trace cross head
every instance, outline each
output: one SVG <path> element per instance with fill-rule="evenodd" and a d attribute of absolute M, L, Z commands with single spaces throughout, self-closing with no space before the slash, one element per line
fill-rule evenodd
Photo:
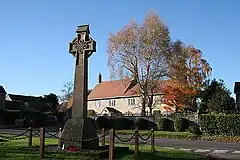
<path fill-rule="evenodd" d="M 69 48 L 69 52 L 75 56 L 76 57 L 76 65 L 80 64 L 79 63 L 79 58 L 80 54 L 82 54 L 84 58 L 88 58 L 93 54 L 91 53 L 96 52 L 96 43 L 89 35 L 90 33 L 88 24 L 84 26 L 80 26 L 76 32 L 77 33 L 77 37 L 73 39 L 73 40 L 70 44 Z"/>

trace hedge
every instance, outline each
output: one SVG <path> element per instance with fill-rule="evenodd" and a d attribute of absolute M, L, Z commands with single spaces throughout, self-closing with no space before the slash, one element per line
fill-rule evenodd
<path fill-rule="evenodd" d="M 239 136 L 240 134 L 240 115 L 227 115 L 223 116 L 217 116 L 217 127 L 220 134 L 230 136 Z"/>
<path fill-rule="evenodd" d="M 135 127 L 139 129 L 140 130 L 148 130 L 152 129 L 157 130 L 157 124 L 154 123 L 154 122 L 147 120 L 143 118 L 137 118 L 135 121 Z"/>
<path fill-rule="evenodd" d="M 199 122 L 201 131 L 205 134 L 210 135 L 214 135 L 218 134 L 217 121 L 217 119 L 215 115 L 205 114 L 207 115 L 200 115 L 199 118 Z"/>
<path fill-rule="evenodd" d="M 106 128 L 104 129 L 109 129 L 113 128 L 113 121 L 112 120 L 107 118 L 103 116 L 99 116 L 101 117 L 98 117 L 96 121 L 97 127 L 99 129 Z"/>
<path fill-rule="evenodd" d="M 161 131 L 174 131 L 174 125 L 173 127 L 174 122 L 172 120 L 165 118 L 161 118 L 160 120 L 159 118 L 158 125 L 158 129 Z"/>
<path fill-rule="evenodd" d="M 138 128 L 140 130 L 146 130 L 153 129 L 157 130 L 157 125 L 155 123 L 142 118 L 137 118 L 134 122 L 133 120 L 121 117 L 121 118 L 112 119 L 104 116 L 101 116 L 97 118 L 96 123 L 98 129 L 103 129 L 101 128 L 109 129 L 113 129 L 111 128 L 118 129 L 133 129 Z"/>
<path fill-rule="evenodd" d="M 114 122 L 114 128 L 117 129 L 134 129 L 135 124 L 134 123 L 132 120 L 125 118 L 117 118 L 119 119 L 115 119 Z"/>
<path fill-rule="evenodd" d="M 174 127 L 175 131 L 180 132 L 184 132 L 189 126 L 189 120 L 188 120 L 184 118 L 177 117 L 174 121 Z"/>
<path fill-rule="evenodd" d="M 203 114 L 205 115 L 200 115 L 200 122 L 199 122 L 201 130 L 204 134 L 213 135 L 219 134 L 229 136 L 240 136 L 240 115 L 232 115 L 234 114 L 228 115 L 219 115 Z"/>

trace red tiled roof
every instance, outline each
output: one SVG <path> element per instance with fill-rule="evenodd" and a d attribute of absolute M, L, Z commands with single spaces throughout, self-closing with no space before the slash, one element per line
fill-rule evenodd
<path fill-rule="evenodd" d="M 94 89 L 92 91 L 88 96 L 88 100 L 101 99 L 117 97 L 124 97 L 139 96 L 139 85 L 135 85 L 132 89 L 128 90 L 125 94 L 126 89 L 131 81 L 131 79 L 122 79 L 124 80 L 120 80 L 106 81 L 96 85 Z M 159 87 L 156 87 L 155 89 L 155 93 L 161 93 L 161 90 L 158 88 L 161 88 L 162 84 L 163 81 L 159 81 Z"/>

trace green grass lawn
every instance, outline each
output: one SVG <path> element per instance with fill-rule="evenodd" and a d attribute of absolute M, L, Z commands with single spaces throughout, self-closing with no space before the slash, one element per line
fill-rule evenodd
<path fill-rule="evenodd" d="M 136 158 L 133 154 L 128 154 L 116 153 L 117 157 L 115 158 L 118 160 L 131 160 L 135 159 L 140 160 L 162 160 L 160 159 L 169 160 L 202 160 L 206 159 L 205 157 L 191 152 L 186 152 L 178 150 L 171 150 L 160 147 L 156 147 L 156 152 L 154 152 L 154 153 L 150 151 L 150 146 L 145 145 L 141 145 L 140 148 L 140 153 L 139 157 Z M 39 154 L 38 150 L 30 150 L 26 147 L 27 145 L 27 139 L 23 139 L 25 140 L 13 140 L 5 142 L 0 142 L 0 159 L 9 160 L 38 160 L 39 158 Z M 72 159 L 77 160 L 75 159 L 84 160 L 97 160 L 98 158 L 91 155 L 85 155 L 74 153 L 46 153 L 45 155 L 45 159 Z M 55 139 L 49 139 L 49 138 L 45 140 L 47 146 L 48 145 L 52 145 L 57 144 L 57 140 Z M 33 146 L 39 146 L 39 138 L 33 138 Z M 125 146 L 129 147 L 132 151 L 134 147 L 135 146 L 131 145 L 116 144 L 116 146 Z"/>

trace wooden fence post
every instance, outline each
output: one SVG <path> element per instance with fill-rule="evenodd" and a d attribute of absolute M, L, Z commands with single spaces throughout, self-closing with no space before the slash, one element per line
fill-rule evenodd
<path fill-rule="evenodd" d="M 154 144 L 155 146 L 154 141 L 154 129 L 151 129 L 151 135 L 152 133 L 151 138 L 151 151 L 154 152 L 155 151 Z"/>
<path fill-rule="evenodd" d="M 32 129 L 33 128 L 29 127 L 29 132 L 28 143 L 28 147 L 31 147 L 32 145 Z"/>
<path fill-rule="evenodd" d="M 116 130 L 112 129 L 110 131 L 110 138 L 109 153 L 109 160 L 114 160 L 114 150 L 115 136 L 115 131 Z"/>
<path fill-rule="evenodd" d="M 58 148 L 61 149 L 61 140 L 62 132 L 62 128 L 59 128 L 58 139 L 59 137 L 58 142 Z"/>
<path fill-rule="evenodd" d="M 44 156 L 44 147 L 45 143 L 44 145 L 45 141 L 45 129 L 46 128 L 42 127 L 40 129 L 40 151 L 39 152 L 40 156 L 40 160 L 42 160 Z"/>
<path fill-rule="evenodd" d="M 101 143 L 102 141 L 102 146 L 105 146 L 105 128 L 102 128 L 102 136 Z"/>
<path fill-rule="evenodd" d="M 135 149 L 134 153 L 135 151 L 135 156 L 138 156 L 139 154 L 139 133 L 137 128 L 135 131 Z"/>

